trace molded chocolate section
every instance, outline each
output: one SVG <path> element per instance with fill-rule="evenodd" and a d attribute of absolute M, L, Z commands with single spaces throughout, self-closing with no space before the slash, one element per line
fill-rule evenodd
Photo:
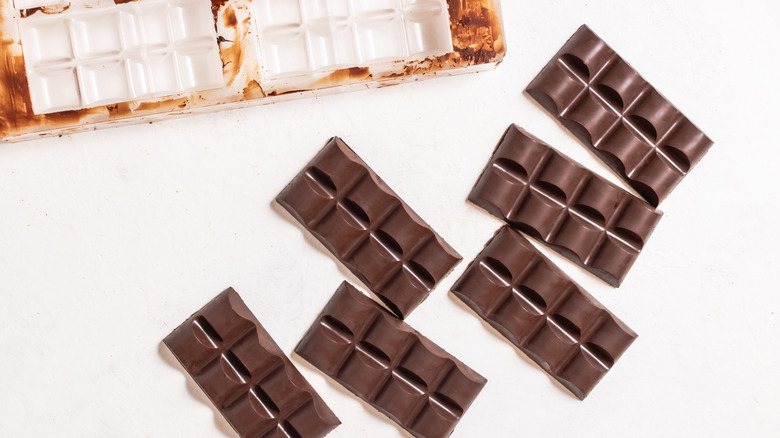
<path fill-rule="evenodd" d="M 454 294 L 580 399 L 584 399 L 636 338 L 636 334 L 533 247 L 523 236 L 505 225 L 485 247 L 452 288 Z"/>
<path fill-rule="evenodd" d="M 404 202 L 340 138 L 333 138 L 293 181 L 277 196 L 277 201 L 320 241 L 379 297 L 397 315 L 404 318 L 424 300 L 434 288 L 455 266 L 461 259 L 458 253 L 452 248 Z"/>
<path fill-rule="evenodd" d="M 662 214 L 646 203 L 590 171 L 513 124 L 505 133 L 488 165 L 468 197 L 470 201 L 543 242 L 613 286 L 619 286 L 638 256 Z"/>
<path fill-rule="evenodd" d="M 340 287 L 296 349 L 297 354 L 399 424 L 416 437 L 444 438 L 450 435 L 459 421 L 486 383 L 486 379 L 446 352 L 406 324 L 389 313 L 345 281 Z"/>
<path fill-rule="evenodd" d="M 626 62 L 586 26 L 582 26 L 570 39 L 526 89 L 529 94 L 574 134 L 578 139 L 592 150 L 651 204 L 656 207 L 677 185 L 703 157 L 714 143 L 664 97 L 649 84 Z"/>
<path fill-rule="evenodd" d="M 236 291 L 231 288 L 222 293 L 187 320 L 164 339 L 164 343 L 241 437 L 267 438 L 280 436 L 322 438 L 339 425 L 340 421 L 285 355 L 246 306 Z"/>

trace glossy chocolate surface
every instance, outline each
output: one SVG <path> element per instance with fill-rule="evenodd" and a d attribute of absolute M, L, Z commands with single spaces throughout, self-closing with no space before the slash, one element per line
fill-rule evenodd
<path fill-rule="evenodd" d="M 580 399 L 584 399 L 636 338 L 636 334 L 533 247 L 522 235 L 504 225 L 486 246 L 452 288 L 454 294 Z"/>
<path fill-rule="evenodd" d="M 378 177 L 369 166 L 339 138 L 333 138 L 293 181 L 277 196 L 277 201 L 320 241 L 379 297 L 397 315 L 404 318 L 424 300 L 438 283 L 450 272 L 461 259 L 458 253 L 452 248 Z"/>
<path fill-rule="evenodd" d="M 164 343 L 241 437 L 262 438 L 281 437 L 322 438 L 340 424 L 339 420 L 281 350 L 250 311 L 235 290 L 231 288 L 222 293 L 187 320 L 164 339 Z"/>
<path fill-rule="evenodd" d="M 416 437 L 444 438 L 450 435 L 459 421 L 486 383 L 486 379 L 452 356 L 345 282 L 340 287 L 296 349 L 298 354 L 320 370 L 340 383 L 356 395 L 395 421 Z"/>
<path fill-rule="evenodd" d="M 620 284 L 635 261 L 661 217 L 661 213 L 646 203 L 578 164 L 513 124 L 505 133 L 486 168 L 469 196 L 470 201 L 547 244 L 560 253 L 615 287 Z"/>
<path fill-rule="evenodd" d="M 570 39 L 526 89 L 529 94 L 622 177 L 650 203 L 656 206 L 665 198 L 702 158 L 714 143 L 685 117 L 682 113 L 648 83 L 626 62 L 586 26 L 582 26 Z"/>

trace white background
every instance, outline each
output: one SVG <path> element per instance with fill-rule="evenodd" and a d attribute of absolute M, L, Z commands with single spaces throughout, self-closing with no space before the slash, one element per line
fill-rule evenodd
<path fill-rule="evenodd" d="M 778 267 L 778 121 L 779 117 L 777 5 L 770 1 L 503 1 L 509 55 L 496 71 L 117 129 L 0 146 L 0 432 L 1 437 L 230 437 L 234 434 L 159 341 L 179 324 L 229 285 L 235 287 L 285 352 L 290 353 L 343 279 L 355 279 L 271 201 L 332 135 L 342 136 L 380 176 L 463 255 L 464 260 L 407 321 L 490 380 L 455 431 L 454 437 L 577 436 L 778 436 L 780 432 L 780 348 Z M 521 92 L 575 30 L 586 22 L 716 142 L 714 148 L 660 207 L 666 214 L 621 288 L 615 290 L 548 250 L 554 261 L 636 331 L 640 337 L 583 403 L 575 399 L 447 292 L 502 222 L 464 201 L 505 128 L 513 121 L 616 183 L 620 180 Z M 331 437 L 407 437 L 401 429 L 293 355 L 293 360 L 343 422 Z"/>

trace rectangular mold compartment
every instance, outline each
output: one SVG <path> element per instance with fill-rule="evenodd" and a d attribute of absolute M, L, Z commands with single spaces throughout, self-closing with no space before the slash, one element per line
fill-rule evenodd
<path fill-rule="evenodd" d="M 163 120 L 170 117 L 293 99 L 321 94 L 392 85 L 415 80 L 491 69 L 502 61 L 506 49 L 499 0 L 137 0 L 115 4 L 113 0 L 0 0 L 0 30 L 4 44 L 0 49 L 0 136 L 3 141 L 16 141 L 134 123 Z"/>

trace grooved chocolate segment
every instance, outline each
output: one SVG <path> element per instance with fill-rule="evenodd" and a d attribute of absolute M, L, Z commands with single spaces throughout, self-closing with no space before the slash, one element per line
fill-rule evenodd
<path fill-rule="evenodd" d="M 381 299 L 397 315 L 404 318 L 424 300 L 439 281 L 445 277 L 462 258 L 405 203 L 339 138 L 333 138 L 294 180 L 277 196 L 277 201 L 316 237 Z"/>
<path fill-rule="evenodd" d="M 316 438 L 323 437 L 341 423 L 338 419 L 285 355 L 246 306 L 236 291 L 231 288 L 222 293 L 187 320 L 164 339 L 164 343 L 241 437 L 264 438 L 281 436 L 302 438 L 309 437 Z"/>
<path fill-rule="evenodd" d="M 488 165 L 469 196 L 470 201 L 547 244 L 568 258 L 614 286 L 619 285 L 633 264 L 660 218 L 662 214 L 648 204 L 593 173 L 513 124 L 505 133 Z"/>
<path fill-rule="evenodd" d="M 652 205 L 657 206 L 702 158 L 712 145 L 712 141 L 649 84 L 628 64 L 586 26 L 582 26 L 525 90 L 645 198 Z"/>
<path fill-rule="evenodd" d="M 448 437 L 458 422 L 486 383 L 486 379 L 449 354 L 348 284 L 344 281 L 296 349 L 297 354 L 399 424 L 416 437 Z"/>
<path fill-rule="evenodd" d="M 532 246 L 523 236 L 505 225 L 486 246 L 452 288 L 453 293 L 579 398 L 584 399 L 636 338 L 636 334 L 619 320 Z"/>

